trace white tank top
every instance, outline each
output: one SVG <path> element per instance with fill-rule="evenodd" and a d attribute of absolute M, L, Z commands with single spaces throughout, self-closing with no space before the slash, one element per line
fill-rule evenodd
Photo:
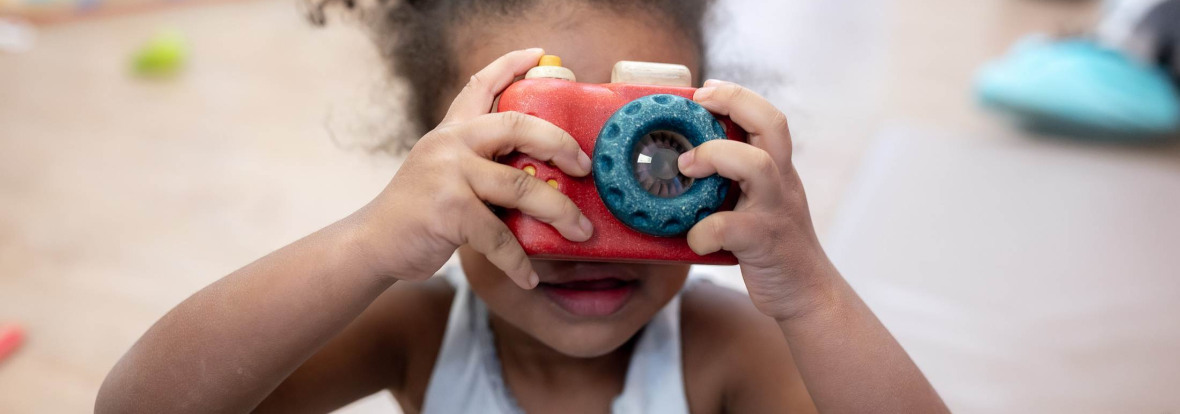
<path fill-rule="evenodd" d="M 423 406 L 423 413 L 491 413 L 514 414 L 524 412 L 517 404 L 503 379 L 499 360 L 495 348 L 486 305 L 470 291 L 465 277 L 457 267 L 447 268 L 446 277 L 456 289 L 450 312 L 444 339 L 431 376 Z M 647 325 L 641 332 L 630 360 L 622 393 L 612 401 L 612 412 L 618 414 L 641 413 L 688 413 L 682 368 L 680 326 L 680 294 L 676 295 Z"/>

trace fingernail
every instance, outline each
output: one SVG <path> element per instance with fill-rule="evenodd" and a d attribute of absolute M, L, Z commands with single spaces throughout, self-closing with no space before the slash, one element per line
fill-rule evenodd
<path fill-rule="evenodd" d="M 584 170 L 588 173 L 591 171 L 592 162 L 589 156 L 583 152 L 579 152 L 579 163 Z"/>
<path fill-rule="evenodd" d="M 530 273 L 529 279 L 529 283 L 530 289 L 536 287 L 539 283 L 539 277 L 538 275 L 535 271 Z"/>
<path fill-rule="evenodd" d="M 581 215 L 579 219 L 579 225 L 585 236 L 588 240 L 593 234 L 594 228 L 592 223 L 590 221 L 585 215 Z"/>
<path fill-rule="evenodd" d="M 700 101 L 708 99 L 712 95 L 715 90 L 715 87 L 705 87 L 698 89 L 695 93 L 693 97 L 694 101 Z"/>
<path fill-rule="evenodd" d="M 708 87 L 716 86 L 727 83 L 728 82 L 720 80 L 714 79 L 709 79 L 704 82 L 703 86 Z"/>
<path fill-rule="evenodd" d="M 694 160 L 695 156 L 695 151 L 689 151 L 682 154 L 678 157 L 678 168 L 683 171 L 689 166 L 691 165 Z"/>
<path fill-rule="evenodd" d="M 543 53 L 543 48 L 529 48 L 524 50 L 525 52 L 534 53 Z"/>

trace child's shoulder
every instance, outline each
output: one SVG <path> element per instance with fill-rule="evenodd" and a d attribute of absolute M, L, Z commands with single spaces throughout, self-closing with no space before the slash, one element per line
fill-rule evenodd
<path fill-rule="evenodd" d="M 781 331 L 775 321 L 759 312 L 753 305 L 747 294 L 710 283 L 692 283 L 682 293 L 681 315 L 683 361 L 687 394 L 693 407 L 735 408 L 735 404 L 754 409 L 771 406 L 798 408 L 790 411 L 809 412 L 810 400 Z"/>
<path fill-rule="evenodd" d="M 440 341 L 444 332 L 455 290 L 443 277 L 436 277 L 426 281 L 413 283 L 399 282 L 381 295 L 365 312 L 380 315 L 383 324 L 389 326 L 384 332 L 393 339 L 402 336 L 410 337 L 405 339 L 415 342 L 423 341 L 423 337 L 437 337 Z M 418 345 L 411 343 L 405 345 Z"/>
<path fill-rule="evenodd" d="M 681 313 L 683 337 L 686 344 L 690 344 L 699 349 L 716 353 L 720 352 L 742 354 L 760 349 L 757 345 L 771 343 L 765 348 L 784 349 L 785 341 L 774 320 L 760 313 L 754 306 L 746 293 L 707 282 L 689 284 L 682 293 Z"/>
<path fill-rule="evenodd" d="M 401 404 L 419 405 L 424 398 L 434 364 L 441 347 L 455 290 L 443 277 L 436 277 L 424 282 L 414 283 L 397 283 L 378 298 L 364 313 L 374 315 L 376 329 L 380 331 L 379 347 L 388 351 L 398 359 L 391 364 L 399 375 L 391 384 L 390 389 Z"/>

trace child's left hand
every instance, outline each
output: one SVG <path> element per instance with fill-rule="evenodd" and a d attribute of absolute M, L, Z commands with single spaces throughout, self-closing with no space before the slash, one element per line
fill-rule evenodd
<path fill-rule="evenodd" d="M 786 115 L 753 91 L 732 83 L 711 80 L 695 93 L 693 100 L 715 113 L 728 116 L 749 133 L 749 143 L 725 140 L 710 141 L 680 156 L 678 165 L 684 175 L 699 178 L 716 173 L 738 182 L 742 193 L 733 211 L 712 214 L 694 226 L 688 233 L 688 243 L 695 252 L 702 255 L 724 249 L 730 251 L 738 258 L 745 282 L 755 306 L 763 313 L 780 321 L 793 318 L 825 304 L 831 282 L 840 278 L 823 251 L 814 230 L 802 184 L 791 162 L 792 143 Z"/>
<path fill-rule="evenodd" d="M 695 93 L 694 100 L 714 113 L 728 116 L 749 133 L 749 143 L 725 140 L 710 141 L 680 156 L 678 164 L 683 174 L 699 178 L 716 173 L 736 181 L 743 191 L 734 210 L 710 215 L 689 230 L 688 243 L 699 255 L 727 249 L 737 257 L 753 304 L 761 312 L 775 319 L 789 345 L 789 351 L 819 412 L 871 412 L 940 413 L 949 412 L 939 396 L 898 343 L 840 275 L 825 254 L 815 233 L 801 182 L 791 162 L 791 141 L 786 116 L 762 97 L 733 83 L 710 81 Z"/>

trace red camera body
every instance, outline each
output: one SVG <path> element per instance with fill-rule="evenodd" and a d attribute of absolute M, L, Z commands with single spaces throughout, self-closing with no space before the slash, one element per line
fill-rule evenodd
<path fill-rule="evenodd" d="M 498 160 L 505 164 L 531 172 L 535 169 L 535 177 L 547 182 L 568 196 L 594 225 L 594 234 L 589 240 L 580 243 L 567 240 L 550 225 L 523 214 L 518 210 L 508 210 L 501 216 L 530 257 L 549 259 L 657 263 L 737 264 L 736 258 L 726 250 L 700 257 L 690 249 L 684 236 L 662 237 L 636 231 L 616 218 L 601 199 L 592 175 L 582 178 L 570 177 L 554 166 L 519 153 L 515 153 Z M 545 119 L 571 134 L 587 154 L 594 154 L 596 140 L 605 122 L 619 109 L 635 99 L 656 94 L 670 94 L 691 99 L 696 88 L 621 83 L 589 84 L 557 79 L 527 79 L 516 82 L 506 89 L 499 98 L 498 111 L 515 111 Z M 745 141 L 746 133 L 726 117 L 716 117 L 722 124 L 727 139 Z M 719 211 L 732 210 L 738 194 L 737 186 L 731 184 L 725 202 Z"/>

